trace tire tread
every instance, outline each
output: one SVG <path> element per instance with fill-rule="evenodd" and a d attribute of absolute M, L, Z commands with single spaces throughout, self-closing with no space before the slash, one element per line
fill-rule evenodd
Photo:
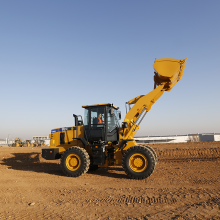
<path fill-rule="evenodd" d="M 75 146 L 68 148 L 61 156 L 61 166 L 62 170 L 67 176 L 72 177 L 77 177 L 85 174 L 89 169 L 90 162 L 89 155 L 85 149 L 77 146 Z M 70 151 L 73 150 L 74 150 L 80 154 L 83 154 L 84 163 L 83 165 L 83 169 L 79 172 L 75 174 L 69 172 L 65 169 L 63 164 L 65 164 L 65 155 L 68 154 L 69 150 Z"/>
<path fill-rule="evenodd" d="M 131 147 L 124 152 L 122 159 L 122 165 L 125 172 L 130 178 L 139 180 L 144 179 L 150 176 L 153 172 L 155 168 L 156 163 L 156 159 L 153 152 L 148 148 L 144 146 L 137 145 L 132 147 Z M 144 172 L 143 175 L 135 175 L 130 172 L 126 164 L 126 161 L 128 156 L 132 151 L 137 152 L 144 152 L 148 154 L 149 158 L 151 161 L 152 165 L 147 172 Z"/>

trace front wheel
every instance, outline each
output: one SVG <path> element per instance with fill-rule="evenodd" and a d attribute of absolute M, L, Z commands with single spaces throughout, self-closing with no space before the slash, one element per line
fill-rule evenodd
<path fill-rule="evenodd" d="M 143 145 L 143 147 L 145 147 L 149 149 L 153 154 L 154 155 L 156 164 L 157 164 L 157 159 L 158 161 L 157 155 L 154 149 L 151 147 L 147 145 Z"/>
<path fill-rule="evenodd" d="M 69 148 L 62 154 L 61 159 L 61 167 L 63 171 L 67 176 L 76 177 L 80 176 L 84 174 L 88 171 L 90 163 L 89 156 L 86 150 L 82 148 L 78 147 L 73 147 Z"/>
<path fill-rule="evenodd" d="M 134 146 L 130 148 L 124 153 L 122 160 L 122 165 L 126 173 L 130 178 L 135 179 L 144 179 L 150 176 L 153 172 L 155 168 L 156 162 L 155 156 L 151 150 L 145 147 L 141 146 Z"/>

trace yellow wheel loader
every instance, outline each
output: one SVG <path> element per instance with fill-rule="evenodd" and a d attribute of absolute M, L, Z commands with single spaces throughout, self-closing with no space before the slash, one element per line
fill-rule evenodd
<path fill-rule="evenodd" d="M 81 116 L 73 114 L 75 121 L 75 126 L 52 129 L 50 136 L 50 148 L 42 149 L 42 157 L 48 160 L 52 160 L 61 158 L 61 167 L 63 171 L 67 176 L 76 177 L 80 176 L 90 170 L 95 170 L 101 167 L 105 167 L 117 165 L 121 165 L 128 176 L 134 179 L 143 179 L 149 177 L 154 171 L 157 161 L 157 156 L 155 152 L 150 146 L 138 145 L 134 139 L 134 135 L 138 130 L 140 124 L 144 117 L 151 107 L 165 91 L 170 91 L 181 78 L 182 76 L 187 58 L 182 60 L 176 59 L 164 58 L 162 59 L 156 59 L 153 65 L 154 69 L 154 90 L 145 95 L 141 95 L 132 99 L 126 103 L 127 108 L 127 113 L 121 125 L 120 123 L 121 115 L 119 108 L 110 103 L 91 105 L 84 105 L 84 121 Z"/>
<path fill-rule="evenodd" d="M 22 147 L 23 145 L 22 144 L 22 140 L 20 138 L 16 138 L 13 144 L 12 143 L 12 147 Z"/>

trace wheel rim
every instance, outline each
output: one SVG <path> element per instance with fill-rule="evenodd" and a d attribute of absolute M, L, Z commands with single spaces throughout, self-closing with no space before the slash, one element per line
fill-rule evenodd
<path fill-rule="evenodd" d="M 73 171 L 77 170 L 80 166 L 81 164 L 81 160 L 79 156 L 75 154 L 70 154 L 66 159 L 66 166 L 69 170 Z"/>
<path fill-rule="evenodd" d="M 136 172 L 143 172 L 146 168 L 148 164 L 147 159 L 144 155 L 139 153 L 136 153 L 132 155 L 129 160 L 129 165 L 132 170 Z"/>

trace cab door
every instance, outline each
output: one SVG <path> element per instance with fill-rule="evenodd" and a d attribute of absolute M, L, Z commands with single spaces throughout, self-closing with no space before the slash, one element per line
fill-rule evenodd
<path fill-rule="evenodd" d="M 119 138 L 118 131 L 120 124 L 119 126 L 119 121 L 118 114 L 117 110 L 114 109 L 110 107 L 108 107 L 107 110 L 107 141 L 116 142 L 114 141 L 119 141 Z"/>
<path fill-rule="evenodd" d="M 105 107 L 90 107 L 88 112 L 85 111 L 85 115 L 88 114 L 89 114 L 89 118 L 88 116 L 87 119 L 89 123 L 86 126 L 84 122 L 84 124 L 86 135 L 89 142 L 100 141 L 106 141 L 106 127 L 105 123 L 106 123 L 105 111 Z"/>

